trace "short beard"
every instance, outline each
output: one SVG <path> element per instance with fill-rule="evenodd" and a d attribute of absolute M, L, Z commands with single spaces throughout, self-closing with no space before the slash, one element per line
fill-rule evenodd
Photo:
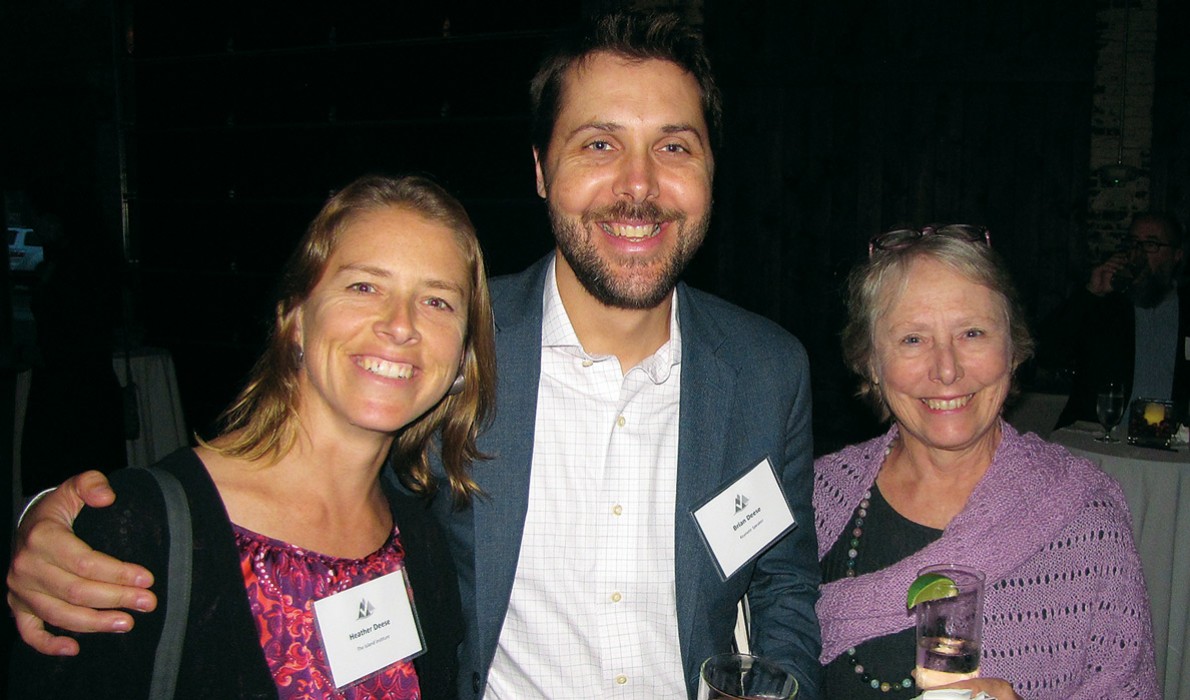
<path fill-rule="evenodd" d="M 1138 308 L 1151 309 L 1159 305 L 1166 297 L 1172 288 L 1171 282 L 1149 272 L 1143 275 L 1133 283 L 1128 292 L 1133 304 Z"/>
<path fill-rule="evenodd" d="M 558 248 L 587 292 L 604 305 L 615 308 L 639 310 L 656 308 L 672 293 L 680 276 L 703 242 L 709 225 L 709 214 L 692 222 L 680 211 L 664 210 L 654 203 L 632 204 L 621 201 L 609 207 L 585 212 L 578 223 L 568 218 L 547 202 L 551 222 Z M 676 236 L 676 247 L 666 260 L 660 261 L 661 270 L 648 286 L 618 277 L 615 273 L 614 264 L 603 258 L 591 241 L 591 227 L 608 220 L 634 220 L 673 224 L 678 230 L 667 234 Z M 654 261 L 629 261 L 624 264 L 625 268 L 642 267 Z"/>

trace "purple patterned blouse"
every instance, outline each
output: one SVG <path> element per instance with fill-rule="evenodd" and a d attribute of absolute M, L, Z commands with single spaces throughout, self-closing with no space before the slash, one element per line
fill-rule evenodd
<path fill-rule="evenodd" d="M 247 595 L 256 621 L 261 643 L 281 700 L 321 700 L 325 698 L 360 700 L 379 698 L 398 700 L 420 700 L 421 695 L 415 670 L 411 661 L 398 662 L 339 691 L 335 689 L 323 645 L 317 631 L 313 610 L 313 602 L 398 570 L 403 566 L 404 554 L 396 529 L 380 549 L 361 559 L 338 558 L 309 551 L 250 531 L 233 524 Z"/>

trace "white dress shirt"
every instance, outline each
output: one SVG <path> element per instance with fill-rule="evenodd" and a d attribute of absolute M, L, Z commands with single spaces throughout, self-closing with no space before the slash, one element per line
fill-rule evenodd
<path fill-rule="evenodd" d="M 487 682 L 486 700 L 563 699 L 567 698 L 686 699 L 676 613 L 674 548 L 681 344 L 674 296 L 669 341 L 625 374 L 615 356 L 591 356 L 582 349 L 558 293 L 554 267 L 550 266 L 543 301 L 542 357 L 527 515 L 511 599 Z"/>
<path fill-rule="evenodd" d="M 1131 401 L 1140 398 L 1167 400 L 1171 398 L 1178 351 L 1186 352 L 1184 348 L 1178 348 L 1178 343 L 1182 340 L 1179 335 L 1179 299 L 1175 288 L 1154 308 L 1134 307 L 1134 339 L 1135 345 L 1133 386 L 1131 398 L 1125 408 L 1125 418 Z"/>

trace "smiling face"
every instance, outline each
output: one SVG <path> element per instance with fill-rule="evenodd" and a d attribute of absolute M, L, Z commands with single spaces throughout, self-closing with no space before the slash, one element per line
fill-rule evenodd
<path fill-rule="evenodd" d="M 461 368 L 470 293 L 470 272 L 461 247 L 450 229 L 403 207 L 386 207 L 362 213 L 343 231 L 320 279 L 305 302 L 297 309 L 296 341 L 305 355 L 299 375 L 299 415 L 310 433 L 324 426 L 336 431 L 360 430 L 391 434 L 432 408 L 442 398 Z"/>
<path fill-rule="evenodd" d="M 572 67 L 565 76 L 560 108 L 544 162 L 536 151 L 538 193 L 546 199 L 559 251 L 558 270 L 560 286 L 567 275 L 579 281 L 587 292 L 607 306 L 636 309 L 653 308 L 663 302 L 705 237 L 710 214 L 713 161 L 696 79 L 672 62 L 657 60 L 631 61 L 609 53 L 596 53 Z"/>
<path fill-rule="evenodd" d="M 909 267 L 904 288 L 875 326 L 875 356 L 874 379 L 879 381 L 882 394 L 901 429 L 902 441 L 916 442 L 928 448 L 955 451 L 996 447 L 1000 412 L 1010 388 L 1013 367 L 1010 336 L 1003 302 L 987 287 L 975 283 L 931 258 L 917 258 Z"/>

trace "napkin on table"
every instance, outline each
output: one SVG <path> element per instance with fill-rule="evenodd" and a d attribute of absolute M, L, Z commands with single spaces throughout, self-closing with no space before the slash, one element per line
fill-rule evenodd
<path fill-rule="evenodd" d="M 928 690 L 911 700 L 996 700 L 994 698 L 981 691 L 977 695 L 972 695 L 972 691 L 964 689 L 939 689 L 935 690 Z"/>

